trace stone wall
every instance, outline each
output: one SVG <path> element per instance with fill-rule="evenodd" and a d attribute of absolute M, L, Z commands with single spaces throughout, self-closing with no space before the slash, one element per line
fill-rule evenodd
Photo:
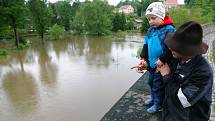
<path fill-rule="evenodd" d="M 207 43 L 209 46 L 209 48 L 207 54 L 205 56 L 209 61 L 210 59 L 210 61 L 214 68 L 214 64 L 213 62 L 215 58 L 215 44 L 214 46 L 215 41 L 214 43 L 215 37 L 215 23 L 207 23 L 209 24 L 204 24 L 202 25 L 203 31 L 203 41 Z"/>
<path fill-rule="evenodd" d="M 211 64 L 214 71 L 214 81 L 215 81 L 215 23 L 208 23 L 210 24 L 206 24 L 202 25 L 203 31 L 203 38 L 204 42 L 206 42 L 209 46 L 209 48 L 207 54 L 205 54 L 205 56 L 209 61 Z M 215 121 L 215 90 L 213 89 L 213 97 L 212 108 L 211 121 Z M 215 82 L 214 82 L 213 87 L 214 89 L 215 87 Z"/>
<path fill-rule="evenodd" d="M 215 23 L 206 23 L 208 24 L 204 24 L 202 25 L 203 31 L 203 36 L 207 36 L 206 35 L 211 33 L 214 32 L 215 32 Z"/>

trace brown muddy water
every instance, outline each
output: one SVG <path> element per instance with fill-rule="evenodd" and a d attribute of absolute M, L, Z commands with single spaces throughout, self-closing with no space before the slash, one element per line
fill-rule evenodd
<path fill-rule="evenodd" d="M 99 121 L 102 117 L 116 102 L 135 82 L 141 75 L 130 69 L 130 67 L 138 63 L 138 59 L 135 57 L 137 49 L 142 46 L 142 35 L 132 35 L 120 38 L 114 37 L 109 39 L 102 37 L 76 37 L 66 40 L 60 40 L 52 42 L 48 42 L 43 46 L 39 45 L 35 46 L 34 45 L 30 48 L 9 56 L 4 57 L 0 57 L 0 121 Z"/>

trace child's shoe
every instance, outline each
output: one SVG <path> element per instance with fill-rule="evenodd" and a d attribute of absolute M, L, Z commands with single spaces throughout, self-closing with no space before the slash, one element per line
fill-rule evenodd
<path fill-rule="evenodd" d="M 153 99 L 151 98 L 149 98 L 145 100 L 144 103 L 145 105 L 150 106 L 148 105 L 153 105 Z"/>
<path fill-rule="evenodd" d="M 149 108 L 147 110 L 148 113 L 154 113 L 158 112 L 161 108 L 160 106 L 154 105 Z"/>

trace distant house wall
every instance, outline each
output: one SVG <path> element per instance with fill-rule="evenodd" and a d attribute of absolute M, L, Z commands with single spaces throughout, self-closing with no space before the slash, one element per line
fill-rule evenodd
<path fill-rule="evenodd" d="M 123 13 L 127 14 L 134 13 L 134 8 L 130 5 L 123 5 L 125 6 L 121 6 L 118 11 L 119 13 Z"/>
<path fill-rule="evenodd" d="M 138 29 L 141 28 L 143 21 L 140 19 L 135 19 L 134 24 L 134 28 Z"/>

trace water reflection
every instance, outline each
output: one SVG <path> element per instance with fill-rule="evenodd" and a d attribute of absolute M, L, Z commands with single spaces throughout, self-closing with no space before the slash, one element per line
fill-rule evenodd
<path fill-rule="evenodd" d="M 64 39 L 62 43 L 62 41 L 56 41 L 52 42 L 54 52 L 55 52 L 58 58 L 60 57 L 60 54 L 64 53 L 68 53 L 72 56 L 82 56 L 84 52 L 85 42 L 83 41 L 83 37 L 77 36 L 75 36 L 71 38 L 67 38 L 65 41 Z"/>
<path fill-rule="evenodd" d="M 13 110 L 16 111 L 16 114 L 23 115 L 24 115 L 27 113 L 29 113 L 35 110 L 37 106 L 36 106 L 38 102 L 37 101 L 37 87 L 35 83 L 35 79 L 33 77 L 30 73 L 24 71 L 23 63 L 21 61 L 20 66 L 21 64 L 21 69 L 14 69 L 10 71 L 5 74 L 3 80 L 2 78 L 3 84 L 3 88 L 5 91 L 7 95 L 6 95 L 8 99 L 12 105 Z"/>
<path fill-rule="evenodd" d="M 83 56 L 86 48 L 85 49 L 86 43 L 86 42 L 84 38 L 86 37 L 81 37 L 75 36 L 77 37 L 71 38 L 70 44 L 69 42 L 67 53 L 71 56 Z"/>
<path fill-rule="evenodd" d="M 85 56 L 86 54 L 85 58 L 88 65 L 93 65 L 97 67 L 101 67 L 100 66 L 104 67 L 108 67 L 109 65 L 110 59 L 111 57 L 110 52 L 111 54 L 112 41 L 109 39 L 102 38 L 98 37 L 99 38 L 90 38 L 85 40 L 88 42 L 86 48 L 87 48 L 86 51 Z"/>
<path fill-rule="evenodd" d="M 51 47 L 51 46 L 44 45 L 43 47 L 42 45 L 39 51 L 39 55 L 37 56 L 39 56 L 38 60 L 40 72 L 40 79 L 43 83 L 44 84 L 49 87 L 54 88 L 56 86 L 57 78 L 57 73 L 58 69 L 56 65 L 52 60 L 52 56 L 51 55 L 50 56 L 48 51 L 53 49 Z"/>

